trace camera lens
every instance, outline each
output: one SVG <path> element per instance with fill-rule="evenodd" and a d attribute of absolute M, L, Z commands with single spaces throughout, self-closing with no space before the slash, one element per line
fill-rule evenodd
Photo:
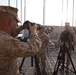
<path fill-rule="evenodd" d="M 37 24 L 38 23 L 32 22 L 31 22 L 27 20 L 27 22 L 26 20 L 23 24 L 23 28 L 25 28 L 29 30 L 29 22 L 31 26 L 35 25 L 35 23 L 37 26 L 37 30 L 40 30 L 42 26 L 41 24 Z"/>

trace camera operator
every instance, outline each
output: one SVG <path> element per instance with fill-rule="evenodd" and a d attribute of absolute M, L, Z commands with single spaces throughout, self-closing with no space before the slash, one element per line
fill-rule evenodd
<path fill-rule="evenodd" d="M 29 23 L 30 35 L 30 40 L 27 45 L 27 43 L 24 43 L 20 41 L 19 40 L 14 38 L 19 32 L 25 28 L 25 27 L 24 25 L 19 27 L 17 27 L 17 23 L 19 22 L 18 16 L 17 15 L 18 9 L 10 6 L 0 6 L 0 75 L 19 75 L 18 69 L 19 67 L 18 68 L 18 63 L 17 58 L 20 57 L 27 57 L 32 56 L 38 53 L 42 43 L 41 42 L 41 41 L 38 36 L 36 32 L 37 28 L 37 25 L 34 24 L 32 27 Z"/>
<path fill-rule="evenodd" d="M 69 50 L 70 56 L 72 54 L 72 50 L 74 50 L 74 48 L 73 48 L 76 43 L 75 36 L 75 35 L 74 31 L 70 29 L 70 23 L 69 22 L 65 22 L 65 29 L 60 35 L 58 39 L 58 43 L 60 47 L 65 41 L 66 48 L 67 47 Z M 66 67 L 69 68 L 70 62 L 70 60 L 67 53 L 66 54 Z M 70 46 L 70 44 L 71 44 L 71 45 Z"/>

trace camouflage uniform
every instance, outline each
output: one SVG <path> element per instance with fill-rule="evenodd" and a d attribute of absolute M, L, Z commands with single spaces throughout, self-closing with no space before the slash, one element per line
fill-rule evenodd
<path fill-rule="evenodd" d="M 63 34 L 67 31 L 63 31 L 60 36 L 58 40 L 59 45 L 61 46 L 63 42 L 62 40 L 61 42 L 61 38 L 63 38 L 63 40 L 64 40 L 66 36 L 70 37 L 69 36 L 72 38 L 68 38 L 71 40 L 69 41 L 71 42 L 65 41 L 65 44 L 69 51 L 70 56 L 72 53 L 71 53 L 73 50 L 73 48 L 76 43 L 76 37 L 75 39 L 76 36 L 74 32 L 75 31 L 69 30 L 69 35 L 70 36 L 66 35 L 64 36 Z M 66 64 L 67 68 L 68 68 L 70 64 L 70 60 L 68 54 L 66 52 Z M 69 43 L 73 44 L 71 45 L 69 45 Z M 68 40 L 69 39 L 67 39 L 67 40 Z"/>
<path fill-rule="evenodd" d="M 40 45 L 42 44 L 38 42 L 40 42 L 39 39 L 36 39 L 39 37 L 35 36 L 32 36 L 29 43 L 27 44 L 20 41 L 12 37 L 8 34 L 2 31 L 0 31 L 0 75 L 17 75 L 18 68 L 17 63 L 17 58 L 20 57 L 27 57 L 35 55 L 38 51 L 39 47 L 40 49 L 39 43 Z M 37 40 L 37 43 L 36 41 Z"/>
<path fill-rule="evenodd" d="M 18 68 L 19 70 L 18 64 L 18 60 L 17 62 L 18 57 L 27 57 L 32 56 L 38 53 L 41 46 L 41 41 L 35 32 L 31 32 L 30 36 L 30 40 L 27 45 L 26 43 L 19 41 L 19 40 L 14 38 L 9 34 L 5 32 L 0 30 L 0 75 L 19 75 L 19 73 Z M 18 21 L 17 16 L 15 9 L 9 6 L 0 6 L 0 12 L 1 12 L 12 14 Z M 18 30 L 17 34 L 19 32 Z"/>
<path fill-rule="evenodd" d="M 42 44 L 39 55 L 40 55 L 41 63 L 41 65 L 44 71 L 45 71 L 46 64 L 45 61 L 46 60 L 45 49 L 47 46 L 49 42 L 49 36 L 45 33 L 41 34 L 39 34 L 40 39 L 42 40 Z"/>
<path fill-rule="evenodd" d="M 74 31 L 70 30 L 69 31 L 69 32 L 72 37 L 72 41 L 73 45 L 76 45 L 76 36 Z M 63 37 L 64 38 L 62 34 L 62 33 L 66 32 L 64 30 L 60 35 L 58 39 L 58 44 L 61 45 L 62 41 L 61 42 L 61 37 Z"/>

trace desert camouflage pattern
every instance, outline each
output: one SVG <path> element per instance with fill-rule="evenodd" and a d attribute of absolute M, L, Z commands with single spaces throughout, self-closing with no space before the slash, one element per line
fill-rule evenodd
<path fill-rule="evenodd" d="M 35 35 L 35 33 L 33 34 L 32 32 L 30 39 L 30 40 L 27 45 L 26 43 L 19 41 L 19 40 L 12 37 L 10 37 L 12 36 L 2 31 L 0 31 L 0 75 L 19 75 L 18 67 L 19 69 L 18 60 L 17 61 L 18 57 L 27 57 L 32 56 L 38 53 L 41 46 L 41 40 L 37 37 L 39 36 Z"/>
<path fill-rule="evenodd" d="M 0 6 L 0 12 L 5 13 L 6 13 L 10 14 L 14 16 L 18 22 L 21 22 L 18 17 L 18 9 L 14 7 L 14 8 L 10 6 Z"/>
<path fill-rule="evenodd" d="M 72 38 L 72 43 L 74 47 L 76 44 L 76 35 L 74 31 L 72 30 L 70 30 L 69 33 L 70 34 Z M 65 32 L 64 30 L 60 35 L 59 37 L 58 40 L 59 47 L 62 43 L 61 38 L 62 37 L 63 37 L 63 35 L 61 35 L 61 34 Z M 68 44 L 67 40 L 65 43 L 67 47 L 69 47 Z M 66 36 L 64 36 L 64 37 L 65 37 Z"/>
<path fill-rule="evenodd" d="M 41 60 L 41 65 L 45 71 L 46 63 L 45 64 L 46 59 L 45 50 L 48 45 L 49 41 L 49 36 L 45 33 L 43 34 L 39 34 L 40 39 L 42 40 L 42 44 L 39 54 L 39 56 Z"/>
<path fill-rule="evenodd" d="M 69 31 L 70 34 L 72 38 L 72 41 L 70 42 L 65 41 L 65 44 L 68 50 L 70 55 L 72 55 L 72 52 L 74 50 L 74 47 L 76 45 L 76 35 L 75 32 L 72 30 Z M 65 60 L 66 60 L 66 67 L 69 68 L 69 65 L 70 65 L 70 60 L 67 53 L 66 53 L 66 55 L 65 55 Z M 62 37 L 63 35 L 60 35 L 58 39 L 58 43 L 60 47 L 62 45 L 62 42 L 60 37 Z M 65 32 L 63 31 L 61 34 Z M 65 37 L 65 36 L 64 37 Z"/>

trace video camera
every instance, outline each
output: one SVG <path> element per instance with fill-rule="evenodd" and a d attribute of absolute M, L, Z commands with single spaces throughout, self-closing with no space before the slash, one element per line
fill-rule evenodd
<path fill-rule="evenodd" d="M 27 22 L 26 20 L 23 24 L 23 28 L 28 28 L 26 29 L 30 30 L 29 26 L 29 22 L 32 27 L 35 23 L 37 26 L 37 30 L 40 30 L 42 26 L 40 25 L 42 24 L 36 24 L 38 23 L 31 22 L 27 20 Z"/>

